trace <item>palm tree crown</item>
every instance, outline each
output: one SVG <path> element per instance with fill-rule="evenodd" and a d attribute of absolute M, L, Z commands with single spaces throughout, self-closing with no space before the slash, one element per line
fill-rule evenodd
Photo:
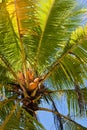
<path fill-rule="evenodd" d="M 76 0 L 46 0 L 48 1 L 40 0 L 2 0 L 0 3 L 0 125 L 1 123 L 0 129 L 4 130 L 15 129 L 19 130 L 20 129 L 41 130 L 45 128 L 37 121 L 38 118 L 35 112 L 41 110 L 51 112 L 54 114 L 54 119 L 55 127 L 60 130 L 69 129 L 68 124 L 64 125 L 67 119 L 70 123 L 73 130 L 77 129 L 82 130 L 86 128 L 80 124 L 74 121 L 71 117 L 71 111 L 75 112 L 75 116 L 80 115 L 84 116 L 85 108 L 87 101 L 86 94 L 87 64 L 87 27 L 86 23 L 87 15 L 87 0 L 79 2 Z M 68 117 L 60 113 L 57 107 L 58 98 L 60 94 L 65 94 L 66 96 L 68 107 Z M 51 102 L 52 109 L 40 107 L 43 102 L 50 104 Z"/>

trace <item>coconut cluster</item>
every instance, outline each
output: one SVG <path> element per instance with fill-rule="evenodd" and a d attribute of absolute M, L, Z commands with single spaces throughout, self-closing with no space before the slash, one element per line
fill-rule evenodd
<path fill-rule="evenodd" d="M 35 78 L 34 72 L 32 70 L 29 70 L 28 68 L 26 72 L 26 77 L 22 71 L 18 71 L 17 76 L 23 86 L 26 86 L 26 82 L 28 86 L 29 91 L 32 91 L 38 87 L 38 84 L 39 84 L 39 78 L 37 77 Z M 26 78 L 27 77 L 27 78 Z"/>

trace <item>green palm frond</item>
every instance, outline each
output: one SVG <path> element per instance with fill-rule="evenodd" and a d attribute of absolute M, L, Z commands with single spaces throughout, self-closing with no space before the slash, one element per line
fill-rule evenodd
<path fill-rule="evenodd" d="M 4 129 L 6 126 L 9 120 L 12 116 L 14 112 L 17 107 L 18 104 L 17 103 L 14 107 L 13 105 L 12 111 L 10 113 L 6 118 L 0 129 Z"/>
<path fill-rule="evenodd" d="M 57 53 L 57 57 L 59 57 L 63 51 L 63 50 L 69 39 L 72 32 L 73 31 L 81 24 L 81 18 L 78 14 L 78 11 L 81 16 L 82 16 L 82 12 L 84 12 L 80 9 L 79 11 L 78 7 L 79 5 L 76 4 L 75 1 L 69 0 L 71 1 L 67 1 L 63 0 L 65 1 L 54 1 L 54 5 L 52 2 L 52 6 L 50 12 L 48 13 L 48 17 L 46 22 L 45 25 L 43 32 L 42 30 L 41 38 L 39 43 L 37 52 L 36 57 L 36 64 L 40 65 L 40 68 L 43 67 L 45 68 L 54 62 L 56 57 L 56 53 Z M 87 11 L 84 8 L 85 12 Z"/>
<path fill-rule="evenodd" d="M 1 44 L 0 45 L 0 49 L 1 47 L 0 51 L 0 55 L 3 54 L 7 59 L 10 63 L 11 64 L 12 64 L 14 68 L 16 65 L 19 66 L 19 63 L 21 59 L 20 60 L 20 55 L 19 46 L 17 40 L 18 39 L 14 31 L 12 23 L 7 10 L 6 8 L 6 4 L 4 3 L 2 3 L 0 10 L 1 10 L 0 13 L 0 43 L 3 43 Z"/>
<path fill-rule="evenodd" d="M 34 130 L 32 129 L 37 130 L 45 130 L 45 129 L 35 118 L 30 115 L 25 111 L 24 110 L 26 117 L 26 122 L 24 122 L 28 125 L 26 125 L 26 129 L 29 128 L 31 128 L 31 130 Z M 31 122 L 30 123 L 30 124 L 27 123 Z M 38 125 L 37 126 L 37 124 L 38 124 Z M 31 126 L 30 127 L 30 125 L 31 125 Z"/>
<path fill-rule="evenodd" d="M 36 38 L 38 34 L 37 29 L 40 30 L 37 28 L 39 23 L 37 19 L 36 12 L 36 2 L 30 1 L 12 1 L 8 0 L 6 3 L 4 2 L 2 2 L 1 6 L 0 4 L 1 8 L 0 15 L 1 16 L 0 23 L 0 30 L 1 28 L 0 35 L 0 42 L 4 44 L 0 44 L 0 47 L 2 51 L 1 53 L 3 54 L 4 52 L 4 55 L 7 59 L 12 65 L 16 71 L 21 69 L 21 67 L 25 71 L 27 64 L 27 60 L 29 59 L 29 63 L 33 58 L 31 56 L 31 51 L 33 54 L 32 48 L 32 44 L 31 42 L 33 34 Z M 29 48 L 30 46 L 30 50 L 29 52 Z M 28 56 L 28 59 L 27 58 Z"/>
<path fill-rule="evenodd" d="M 59 88 L 64 86 L 65 87 L 69 87 L 67 86 L 71 87 L 75 85 L 73 85 L 74 81 L 78 81 L 80 84 L 81 85 L 85 84 L 84 83 L 84 81 L 87 77 L 86 73 L 87 69 L 86 65 L 87 59 L 86 61 L 87 55 L 87 50 L 86 46 L 87 40 L 87 27 L 86 27 L 82 29 L 81 27 L 77 29 L 76 32 L 72 33 L 71 37 L 69 41 L 66 45 L 64 49 L 63 48 L 63 52 L 57 60 L 56 58 L 56 62 L 53 63 L 51 67 L 48 68 L 50 68 L 47 73 L 43 78 L 43 80 L 45 79 L 50 76 L 50 77 L 50 78 L 52 77 L 51 82 L 54 82 L 55 87 Z M 51 77 L 50 75 L 52 74 L 52 75 Z"/>
<path fill-rule="evenodd" d="M 0 123 L 1 124 L 0 129 L 9 130 L 9 128 L 12 129 L 20 129 L 20 130 L 24 128 L 25 129 L 30 128 L 32 130 L 45 130 L 43 126 L 38 122 L 35 120 L 37 119 L 35 119 L 25 111 L 21 109 L 20 110 L 20 105 L 19 107 L 17 103 L 12 106 L 11 105 L 10 103 L 8 107 L 7 106 L 7 109 L 5 105 L 2 109 L 0 107 L 0 112 L 4 113 L 3 114 L 3 120 L 5 118 L 4 122 Z M 13 109 L 8 109 L 11 108 Z M 6 115 L 6 119 L 5 117 Z M 2 121 L 2 118 L 1 119 Z"/>

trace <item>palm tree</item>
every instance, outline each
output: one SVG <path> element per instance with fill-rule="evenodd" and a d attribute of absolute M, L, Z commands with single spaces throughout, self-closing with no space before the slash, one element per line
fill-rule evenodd
<path fill-rule="evenodd" d="M 87 69 L 87 28 L 86 24 L 87 14 L 87 1 L 67 0 L 46 0 L 48 1 L 40 0 L 2 0 L 0 3 L 0 125 L 1 123 L 0 130 L 15 130 L 13 129 L 22 130 L 43 130 L 44 128 L 38 120 L 37 111 L 45 111 L 53 113 L 55 126 L 56 130 L 67 130 L 65 129 L 80 130 L 87 129 L 87 128 L 73 119 L 71 115 L 73 111 L 73 116 L 78 117 L 86 116 L 87 107 L 86 109 L 87 100 L 86 96 L 87 92 L 86 84 L 87 74 L 86 75 Z M 64 94 L 67 101 L 68 108 L 67 106 L 68 112 L 67 116 L 61 113 L 57 107 L 58 97 Z M 42 106 L 43 102 L 49 104 L 51 108 L 49 109 Z"/>

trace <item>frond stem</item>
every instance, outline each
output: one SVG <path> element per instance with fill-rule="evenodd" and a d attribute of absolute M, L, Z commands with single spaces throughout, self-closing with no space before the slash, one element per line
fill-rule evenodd
<path fill-rule="evenodd" d="M 34 69 L 37 70 L 38 59 L 41 46 L 41 45 L 43 38 L 46 26 L 48 19 L 49 16 L 52 8 L 55 1 L 56 0 L 53 0 L 52 4 L 48 13 L 48 15 L 45 21 L 45 22 L 42 32 L 38 46 L 36 56 L 35 58 Z"/>
<path fill-rule="evenodd" d="M 16 15 L 16 19 L 17 23 L 18 27 L 17 25 L 18 29 L 19 40 L 20 42 L 21 54 L 23 65 L 23 69 L 26 79 L 26 85 L 28 88 L 28 78 L 26 70 L 27 70 L 26 56 L 25 53 L 23 43 L 21 36 L 20 29 L 20 25 L 18 16 L 17 7 L 17 0 L 14 0 L 15 9 Z"/>

